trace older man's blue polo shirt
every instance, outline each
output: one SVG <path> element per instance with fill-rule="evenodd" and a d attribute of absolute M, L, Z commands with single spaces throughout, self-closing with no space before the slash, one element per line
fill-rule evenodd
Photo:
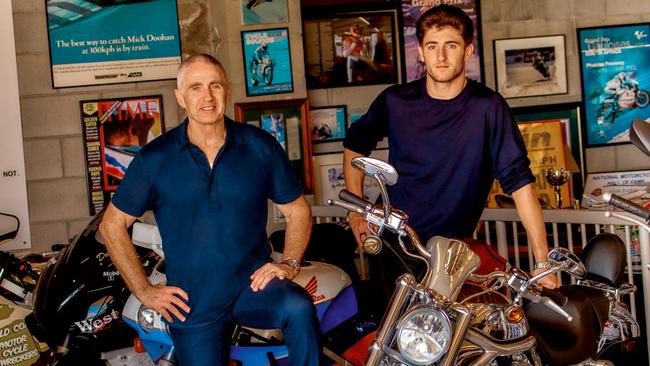
<path fill-rule="evenodd" d="M 266 244 L 267 198 L 279 204 L 290 203 L 302 194 L 302 189 L 294 175 L 284 150 L 270 134 L 256 127 L 235 122 L 226 118 L 226 140 L 211 169 L 204 153 L 187 139 L 187 121 L 146 145 L 132 162 L 112 201 L 118 209 L 132 216 L 141 216 L 148 208 L 153 210 L 161 235 L 167 263 L 166 268 L 168 285 L 180 287 L 188 293 L 191 310 L 185 323 L 174 322 L 173 326 L 194 327 L 207 323 L 226 311 L 242 289 L 250 283 L 249 276 L 269 258 L 269 248 Z"/>

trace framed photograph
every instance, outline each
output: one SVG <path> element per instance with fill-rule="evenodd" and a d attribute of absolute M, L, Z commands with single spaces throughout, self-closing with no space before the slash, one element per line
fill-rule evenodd
<path fill-rule="evenodd" d="M 242 14 L 242 25 L 251 25 L 275 23 L 288 23 L 288 11 L 287 0 L 240 0 L 242 4 L 241 8 Z"/>
<path fill-rule="evenodd" d="M 297 99 L 268 102 L 235 103 L 235 119 L 241 122 L 254 125 L 265 130 L 275 137 L 277 141 L 281 144 L 287 153 L 289 160 L 298 180 L 304 185 L 306 193 L 311 193 L 313 189 L 311 178 L 311 154 L 310 143 L 308 103 L 307 99 Z"/>
<path fill-rule="evenodd" d="M 566 68 L 565 35 L 546 36 L 510 39 L 493 40 L 495 62 L 496 80 L 498 92 L 506 98 L 513 98 L 561 94 L 568 93 Z"/>
<path fill-rule="evenodd" d="M 635 24 L 577 29 L 584 110 L 583 126 L 587 146 L 594 146 L 629 142 L 629 128 L 634 119 L 650 120 L 649 96 L 650 80 L 650 59 L 647 54 L 650 50 L 650 23 Z"/>
<path fill-rule="evenodd" d="M 46 4 L 50 55 L 53 88 L 173 79 L 181 60 L 181 50 L 176 0 L 140 1 L 93 1 L 78 3 L 65 1 L 45 0 Z"/>
<path fill-rule="evenodd" d="M 303 30 L 307 83 L 309 89 L 352 86 L 376 84 L 390 84 L 398 82 L 396 67 L 395 16 L 395 11 L 384 11 L 380 12 L 370 12 L 335 14 L 325 16 L 308 14 L 303 19 Z"/>
<path fill-rule="evenodd" d="M 241 32 L 243 52 L 245 82 L 247 96 L 253 96 L 293 92 L 293 86 L 288 28 L 278 28 L 265 30 L 245 31 Z"/>
<path fill-rule="evenodd" d="M 314 200 L 316 205 L 327 205 L 327 199 L 338 199 L 338 195 L 341 190 L 345 188 L 343 168 L 343 153 L 336 154 L 318 155 L 313 157 L 315 192 Z M 365 176 L 364 181 L 364 198 L 371 202 L 375 202 L 380 194 L 380 189 L 378 183 L 372 178 Z M 371 156 L 385 161 L 388 160 L 388 150 L 376 150 L 372 152 Z"/>
<path fill-rule="evenodd" d="M 310 117 L 309 119 L 312 143 L 318 143 L 334 141 L 340 141 L 344 139 L 347 127 L 346 106 L 344 105 L 337 105 L 339 106 L 317 107 L 310 108 Z"/>
<path fill-rule="evenodd" d="M 90 215 L 94 215 L 102 210 L 110 200 L 131 162 L 142 146 L 164 133 L 164 125 L 162 105 L 162 95 L 151 96 L 81 101 L 80 105 L 89 196 Z"/>
<path fill-rule="evenodd" d="M 425 70 L 424 65 L 420 58 L 418 50 L 419 44 L 416 32 L 416 24 L 421 14 L 433 6 L 442 3 L 439 1 L 423 1 L 401 0 L 403 27 L 402 36 L 403 34 L 403 66 L 406 82 L 412 81 L 420 78 L 425 75 Z M 462 8 L 473 21 L 474 29 L 473 45 L 474 49 L 472 57 L 466 63 L 466 76 L 471 79 L 481 82 L 483 81 L 482 71 L 483 67 L 482 56 L 482 47 L 480 13 L 480 5 L 479 0 L 460 0 L 451 2 L 446 0 L 446 3 Z"/>

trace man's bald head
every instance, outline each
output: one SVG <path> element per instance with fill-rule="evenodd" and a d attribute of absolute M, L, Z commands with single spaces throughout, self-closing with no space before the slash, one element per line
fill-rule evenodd
<path fill-rule="evenodd" d="M 183 78 L 183 72 L 188 66 L 198 62 L 204 62 L 213 65 L 219 69 L 220 69 L 224 77 L 227 78 L 225 70 L 221 63 L 214 57 L 210 55 L 206 54 L 195 54 L 197 55 L 192 55 L 184 59 L 181 63 L 177 71 L 177 89 L 181 89 Z"/>

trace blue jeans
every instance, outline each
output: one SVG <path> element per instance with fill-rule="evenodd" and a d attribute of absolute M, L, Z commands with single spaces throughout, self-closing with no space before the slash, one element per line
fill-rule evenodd
<path fill-rule="evenodd" d="M 278 328 L 282 330 L 289 354 L 290 365 L 303 366 L 318 366 L 321 353 L 320 327 L 312 300 L 304 289 L 292 281 L 275 279 L 270 282 L 263 291 L 253 292 L 248 285 L 236 300 L 230 313 L 220 315 L 215 321 L 197 328 L 182 328 L 170 327 L 170 332 L 180 366 L 228 365 L 230 342 L 234 323 L 256 328 Z"/>

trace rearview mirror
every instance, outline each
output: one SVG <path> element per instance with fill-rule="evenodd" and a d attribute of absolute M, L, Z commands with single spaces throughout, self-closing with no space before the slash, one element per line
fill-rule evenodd
<path fill-rule="evenodd" d="M 4 243 L 15 238 L 17 236 L 20 226 L 19 218 L 13 215 L 4 213 L 0 213 L 0 244 Z"/>
<path fill-rule="evenodd" d="M 398 178 L 398 174 L 395 168 L 389 164 L 383 161 L 374 158 L 364 157 L 358 157 L 353 159 L 352 160 L 352 165 L 357 168 L 363 171 L 366 175 L 373 176 L 378 173 L 383 179 L 386 185 L 393 185 L 397 182 Z"/>
<path fill-rule="evenodd" d="M 549 262 L 555 265 L 558 265 L 564 267 L 564 270 L 574 277 L 579 279 L 583 279 L 586 273 L 586 269 L 584 265 L 578 257 L 567 249 L 562 247 L 553 249 L 549 252 L 547 257 Z"/>

